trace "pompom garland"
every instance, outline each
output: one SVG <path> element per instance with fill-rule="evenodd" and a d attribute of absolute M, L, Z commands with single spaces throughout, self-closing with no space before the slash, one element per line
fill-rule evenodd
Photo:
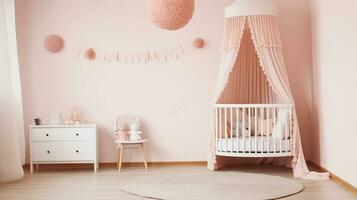
<path fill-rule="evenodd" d="M 86 58 L 90 61 L 94 60 L 96 58 L 96 54 L 94 50 L 95 49 L 90 48 L 88 49 L 87 49 L 85 54 Z"/>
<path fill-rule="evenodd" d="M 188 44 L 179 46 L 174 48 L 157 50 L 145 50 L 139 51 L 129 52 L 118 50 L 107 50 L 103 49 L 99 50 L 97 49 L 95 50 L 91 48 L 84 50 L 78 53 L 78 57 L 83 58 L 90 61 L 94 60 L 106 62 L 112 63 L 111 62 L 130 64 L 146 64 L 159 62 L 166 62 L 171 60 L 175 60 L 185 56 L 193 55 L 201 51 L 203 39 L 199 38 L 198 47 L 196 46 L 194 41 Z"/>
<path fill-rule="evenodd" d="M 201 38 L 197 38 L 193 41 L 193 45 L 197 48 L 203 48 L 205 44 L 204 40 Z"/>
<path fill-rule="evenodd" d="M 185 26 L 189 22 L 193 15 L 195 4 L 194 0 L 147 0 L 147 7 L 148 11 L 151 21 L 159 27 L 163 29 L 172 30 L 176 30 L 181 28 Z"/>

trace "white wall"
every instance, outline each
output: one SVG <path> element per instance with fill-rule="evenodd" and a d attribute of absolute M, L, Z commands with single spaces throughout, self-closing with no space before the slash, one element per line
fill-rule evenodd
<path fill-rule="evenodd" d="M 333 173 L 357 187 L 357 125 L 357 77 L 357 0 L 351 0 L 337 1 L 335 0 L 311 0 L 312 18 L 313 49 L 314 67 L 314 95 L 313 100 L 314 108 L 313 112 L 315 128 L 315 132 L 312 143 L 312 161 L 331 171 Z"/>

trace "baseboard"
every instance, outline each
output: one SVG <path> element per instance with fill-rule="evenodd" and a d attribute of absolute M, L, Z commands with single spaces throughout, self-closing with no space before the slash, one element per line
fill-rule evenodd
<path fill-rule="evenodd" d="M 318 171 L 321 172 L 329 172 L 331 180 L 332 180 L 343 187 L 357 195 L 357 188 L 355 187 L 351 184 L 341 178 L 333 173 L 317 164 L 310 161 L 307 161 L 307 163 Z"/>
<path fill-rule="evenodd" d="M 171 166 L 207 166 L 207 162 L 205 161 L 171 161 L 169 162 L 148 162 L 148 166 L 153 167 L 161 167 L 166 166 L 164 167 Z M 144 165 L 143 162 L 125 162 L 121 164 L 124 167 L 140 167 Z M 117 163 L 109 162 L 105 162 L 107 163 L 100 163 L 100 167 L 116 167 L 117 165 Z"/>
<path fill-rule="evenodd" d="M 153 167 L 165 167 L 186 166 L 207 166 L 207 161 L 172 161 L 168 162 L 148 162 L 148 166 Z M 49 168 L 53 169 L 60 168 L 67 168 L 67 167 L 72 169 L 85 168 L 90 168 L 90 170 L 93 166 L 93 164 L 43 164 L 42 163 L 41 168 Z M 123 162 L 122 165 L 124 167 L 140 167 L 144 166 L 143 162 Z M 115 168 L 117 167 L 117 163 L 113 162 L 104 162 L 99 164 L 100 168 Z M 29 164 L 24 165 L 25 169 L 29 168 Z"/>

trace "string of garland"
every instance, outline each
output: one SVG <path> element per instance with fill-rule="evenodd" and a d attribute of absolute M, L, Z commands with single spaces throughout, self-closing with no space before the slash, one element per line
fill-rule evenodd
<path fill-rule="evenodd" d="M 179 47 L 163 50 L 150 50 L 134 52 L 126 52 L 118 50 L 100 50 L 92 48 L 80 51 L 78 54 L 78 57 L 90 61 L 112 62 L 128 64 L 147 64 L 155 62 L 166 62 L 172 60 L 176 60 L 184 56 L 192 55 L 199 51 L 204 45 L 204 41 L 200 38 L 197 38 L 192 44 L 186 45 L 180 45 Z"/>

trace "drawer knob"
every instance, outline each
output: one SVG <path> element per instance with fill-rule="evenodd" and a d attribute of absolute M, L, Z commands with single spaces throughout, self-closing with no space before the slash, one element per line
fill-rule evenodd
<path fill-rule="evenodd" d="M 79 133 L 74 134 L 77 136 L 79 136 Z"/>
<path fill-rule="evenodd" d="M 79 150 L 76 150 L 76 153 L 79 153 Z"/>
<path fill-rule="evenodd" d="M 47 132 L 46 136 L 48 137 L 49 135 Z"/>
<path fill-rule="evenodd" d="M 50 154 L 50 150 L 47 150 L 47 154 Z"/>

